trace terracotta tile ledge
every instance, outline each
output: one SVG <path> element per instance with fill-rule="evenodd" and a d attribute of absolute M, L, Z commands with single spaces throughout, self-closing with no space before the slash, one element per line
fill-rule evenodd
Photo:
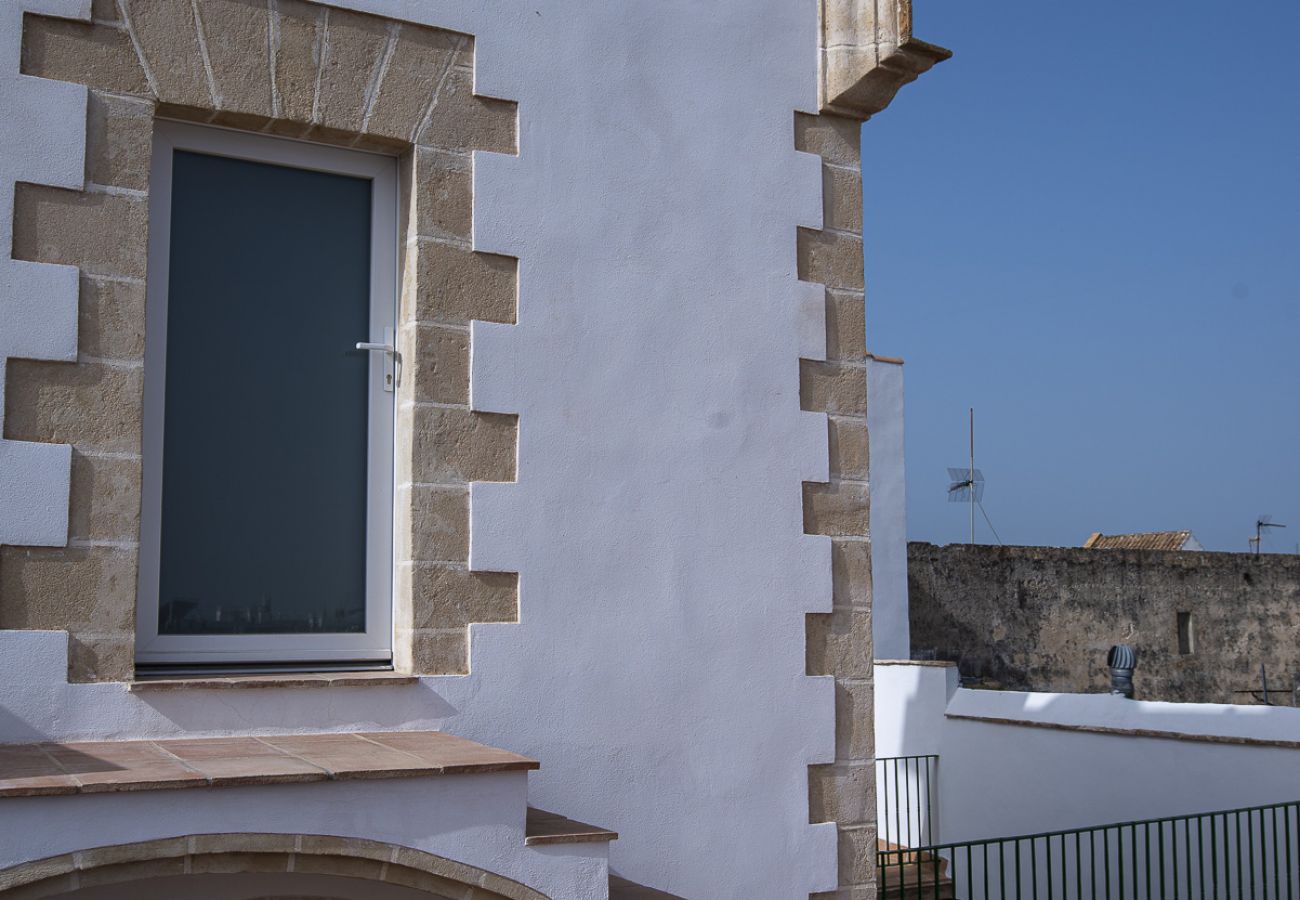
<path fill-rule="evenodd" d="M 297 673 L 213 676 L 184 676 L 137 680 L 129 683 L 129 689 L 132 693 L 185 690 L 218 690 L 241 689 L 335 687 L 376 687 L 412 685 L 419 682 L 418 676 L 387 671 L 360 672 Z"/>
<path fill-rule="evenodd" d="M 558 814 L 529 806 L 526 818 L 526 845 L 566 844 L 571 843 L 606 842 L 615 840 L 619 837 L 616 832 L 567 818 Z"/>
<path fill-rule="evenodd" d="M 535 760 L 441 732 L 341 733 L 161 740 L 19 744 L 0 744 L 0 798 L 242 785 L 254 785 L 356 779 L 376 779 L 533 770 L 540 767 Z"/>

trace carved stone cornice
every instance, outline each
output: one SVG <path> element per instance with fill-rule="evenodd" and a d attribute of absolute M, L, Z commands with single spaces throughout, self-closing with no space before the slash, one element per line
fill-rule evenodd
<path fill-rule="evenodd" d="M 952 51 L 912 38 L 912 0 L 821 0 L 821 61 L 820 110 L 864 120 L 887 106 L 901 87 L 912 81 L 935 64 L 951 57 Z"/>

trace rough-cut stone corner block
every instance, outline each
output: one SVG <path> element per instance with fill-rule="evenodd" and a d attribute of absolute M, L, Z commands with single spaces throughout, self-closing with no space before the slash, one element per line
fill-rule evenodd
<path fill-rule="evenodd" d="M 874 758 L 874 741 L 873 688 L 871 682 L 859 681 L 837 681 L 835 689 L 836 703 L 836 760 L 851 760 L 866 761 Z"/>
<path fill-rule="evenodd" d="M 141 55 L 153 76 L 160 101 L 186 106 L 211 109 L 215 106 L 199 42 L 198 29 L 191 4 L 172 0 L 137 0 L 130 5 L 131 26 L 141 49 Z"/>
<path fill-rule="evenodd" d="M 810 822 L 836 822 L 844 825 L 873 823 L 877 815 L 874 770 L 874 764 L 861 765 L 822 765 L 809 767 Z"/>
<path fill-rule="evenodd" d="M 415 152 L 413 161 L 415 216 L 416 232 L 421 235 L 448 236 L 469 241 L 472 230 L 472 172 L 469 156 L 420 147 Z"/>
<path fill-rule="evenodd" d="M 869 521 L 869 493 L 866 484 L 851 482 L 831 483 L 833 484 L 804 483 L 804 533 L 834 536 L 860 536 L 868 533 Z"/>
<path fill-rule="evenodd" d="M 515 480 L 517 431 L 517 417 L 512 415 L 479 413 L 461 409 L 416 406 L 413 416 L 412 481 L 428 483 L 441 483 L 471 481 L 509 482 Z"/>
<path fill-rule="evenodd" d="M 876 877 L 877 835 L 876 829 L 871 826 L 845 827 L 839 829 L 839 877 L 841 884 L 851 885 L 864 884 L 874 884 Z"/>
<path fill-rule="evenodd" d="M 0 628 L 31 629 L 66 629 L 101 634 L 124 632 L 134 627 L 135 607 L 136 556 L 135 551 L 110 547 L 32 548 L 0 547 Z"/>
<path fill-rule="evenodd" d="M 404 347 L 403 351 L 404 379 L 413 399 L 419 401 L 454 404 L 467 404 L 469 400 L 469 367 L 470 337 L 467 331 L 444 327 L 417 324 L 403 326 Z"/>
<path fill-rule="evenodd" d="M 94 540 L 124 542 L 136 542 L 139 536 L 141 493 L 141 460 L 115 457 L 89 457 L 74 451 L 71 480 L 70 537 L 75 540 Z"/>
<path fill-rule="evenodd" d="M 832 541 L 831 547 L 833 590 L 833 601 L 836 606 L 849 606 L 869 609 L 871 601 L 871 544 L 865 541 L 838 541 Z"/>
<path fill-rule="evenodd" d="M 839 678 L 868 679 L 873 677 L 872 630 L 870 610 L 839 608 L 828 614 L 810 614 L 807 618 L 807 672 L 811 675 L 833 675 Z"/>
<path fill-rule="evenodd" d="M 92 88 L 148 97 L 151 93 L 144 71 L 125 31 L 119 28 L 28 14 L 24 19 L 24 28 L 21 67 L 23 73 L 40 77 L 84 84 Z"/>
<path fill-rule="evenodd" d="M 384 20 L 331 8 L 328 15 L 316 100 L 316 121 L 323 125 L 349 132 L 361 132 L 369 97 L 369 90 L 381 64 L 389 38 L 390 28 Z"/>
<path fill-rule="evenodd" d="M 141 435 L 141 410 L 143 383 L 140 369 L 92 364 L 51 363 L 12 359 L 8 364 L 8 374 L 5 396 L 5 438 L 52 443 L 70 443 L 82 449 L 91 448 L 116 452 L 139 452 Z"/>
<path fill-rule="evenodd" d="M 473 572 L 441 565 L 417 564 L 412 570 L 413 627 L 421 629 L 453 628 L 475 622 L 514 622 L 518 616 L 518 577 L 515 573 Z"/>
<path fill-rule="evenodd" d="M 469 551 L 469 492 L 467 486 L 438 486 L 415 484 L 399 489 L 397 500 L 400 508 L 399 521 L 409 517 L 409 525 L 398 530 L 396 552 L 398 560 L 426 560 L 467 561 Z"/>
<path fill-rule="evenodd" d="M 828 431 L 831 473 L 839 478 L 854 480 L 867 480 L 869 473 L 869 438 L 865 420 L 856 418 L 828 418 Z"/>
<path fill-rule="evenodd" d="M 414 139 L 436 89 L 438 73 L 445 71 L 455 55 L 469 44 L 470 38 L 451 32 L 403 23 L 398 31 L 384 76 L 374 100 L 366 125 L 367 132 L 410 141 Z"/>
<path fill-rule="evenodd" d="M 138 361 L 143 359 L 146 290 L 143 283 L 103 279 L 84 275 L 80 279 L 80 299 L 78 311 L 78 342 L 80 350 L 88 356 L 104 359 Z"/>
<path fill-rule="evenodd" d="M 861 164 L 860 141 L 862 124 L 860 120 L 840 116 L 824 114 L 819 116 L 797 113 L 795 119 L 795 145 L 798 150 L 820 155 L 828 163 L 856 167 Z"/>
<path fill-rule="evenodd" d="M 415 266 L 415 291 L 414 314 L 418 321 L 463 324 L 475 319 L 514 325 L 516 320 L 517 262 L 516 258 L 471 251 L 468 247 L 432 241 L 420 241 L 414 254 L 408 254 L 408 266 Z"/>
<path fill-rule="evenodd" d="M 86 160 L 86 180 L 91 183 L 137 190 L 147 190 L 152 146 L 154 104 L 91 90 L 89 94 Z"/>
<path fill-rule="evenodd" d="M 261 0 L 199 0 L 199 14 L 202 21 L 218 108 L 269 117 L 274 115 L 271 72 L 265 51 L 269 38 L 269 5 Z"/>
<path fill-rule="evenodd" d="M 69 680 L 74 683 L 131 681 L 134 676 L 135 639 L 131 632 L 112 636 L 80 636 L 75 633 L 69 633 Z"/>
<path fill-rule="evenodd" d="M 800 382 L 801 408 L 807 411 L 832 413 L 840 415 L 861 417 L 866 415 L 867 399 L 866 370 L 865 366 L 812 360 L 800 360 Z"/>
<path fill-rule="evenodd" d="M 863 226 L 862 179 L 858 169 L 823 166 L 823 219 L 825 227 L 861 234 Z"/>
<path fill-rule="evenodd" d="M 473 95 L 473 73 L 471 68 L 456 66 L 448 75 L 418 139 L 419 144 L 451 150 L 477 150 L 513 154 L 517 151 L 516 127 L 517 103 Z"/>
<path fill-rule="evenodd" d="M 819 231 L 800 228 L 797 233 L 798 277 L 803 280 L 825 284 L 829 288 L 859 291 L 864 290 L 864 271 L 863 244 L 860 236 L 841 232 Z"/>
<path fill-rule="evenodd" d="M 861 361 L 866 358 L 865 302 L 862 293 L 844 293 L 828 289 L 826 293 L 826 355 L 830 360 Z"/>
<path fill-rule="evenodd" d="M 274 82 L 278 97 L 280 118 L 305 124 L 312 120 L 315 103 L 320 38 L 328 8 L 305 3 L 300 0 L 278 0 L 276 7 L 276 41 L 271 42 L 274 61 Z"/>
<path fill-rule="evenodd" d="M 92 273 L 144 278 L 147 266 L 148 214 L 147 201 L 142 198 L 95 192 L 81 192 L 28 184 L 18 184 L 15 191 L 14 232 L 14 258 L 32 261 L 73 265 Z"/>
<path fill-rule="evenodd" d="M 460 675 L 469 673 L 469 641 L 467 629 L 461 628 L 449 631 L 417 631 L 410 634 L 411 672 L 422 675 Z"/>

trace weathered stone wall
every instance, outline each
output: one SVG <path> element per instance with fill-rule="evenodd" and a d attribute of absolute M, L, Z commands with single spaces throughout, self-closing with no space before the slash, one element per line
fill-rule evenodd
<path fill-rule="evenodd" d="M 913 652 L 933 649 L 939 658 L 957 661 L 963 676 L 981 676 L 1009 689 L 1063 692 L 1099 692 L 1110 688 L 1104 659 L 1110 645 L 1132 643 L 1140 655 L 1135 681 L 1138 698 L 1184 702 L 1256 702 L 1238 691 L 1260 686 L 1260 664 L 1267 665 L 1271 684 L 1290 689 L 1300 665 L 1300 556 L 1197 552 L 1109 551 L 1072 548 L 976 546 L 909 544 L 909 593 Z M 1191 616 L 1191 652 L 1180 652 L 1179 613 Z"/>

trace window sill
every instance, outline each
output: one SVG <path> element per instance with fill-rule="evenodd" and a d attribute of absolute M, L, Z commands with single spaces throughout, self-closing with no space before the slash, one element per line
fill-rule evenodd
<path fill-rule="evenodd" d="M 129 690 L 134 693 L 185 690 L 219 690 L 275 688 L 376 687 L 412 685 L 419 681 L 418 676 L 385 671 L 367 672 L 296 673 L 214 676 L 210 675 L 137 680 L 129 683 Z"/>

